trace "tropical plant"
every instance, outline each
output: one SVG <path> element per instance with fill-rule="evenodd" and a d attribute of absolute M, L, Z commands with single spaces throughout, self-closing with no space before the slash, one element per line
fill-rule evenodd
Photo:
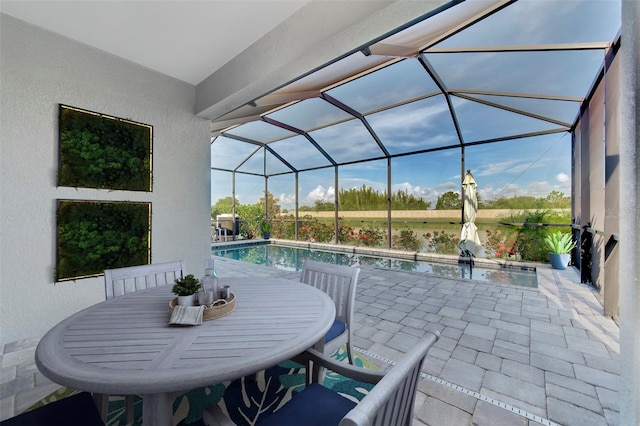
<path fill-rule="evenodd" d="M 267 233 L 271 232 L 272 227 L 271 223 L 267 220 L 261 220 L 260 225 L 260 229 L 262 233 Z"/>
<path fill-rule="evenodd" d="M 576 246 L 576 242 L 572 238 L 570 234 L 558 231 L 550 234 L 545 238 L 545 242 L 552 253 L 561 254 L 567 254 L 571 252 Z"/>
<path fill-rule="evenodd" d="M 175 279 L 174 284 L 172 288 L 173 293 L 178 296 L 188 296 L 197 293 L 201 286 L 200 282 L 193 274 L 189 274 L 184 277 Z"/>

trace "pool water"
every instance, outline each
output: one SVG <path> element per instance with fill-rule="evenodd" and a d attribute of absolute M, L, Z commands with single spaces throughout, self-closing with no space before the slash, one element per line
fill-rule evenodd
<path fill-rule="evenodd" d="M 313 260 L 344 265 L 361 264 L 398 270 L 428 273 L 447 277 L 469 279 L 485 282 L 500 284 L 508 284 L 525 287 L 537 288 L 536 270 L 525 270 L 505 268 L 495 269 L 483 268 L 475 266 L 470 274 L 469 264 L 455 264 L 439 263 L 360 255 L 320 250 L 314 250 L 270 244 L 253 244 L 248 246 L 237 246 L 226 248 L 212 248 L 212 255 L 273 267 L 284 270 L 299 271 L 306 260 Z"/>

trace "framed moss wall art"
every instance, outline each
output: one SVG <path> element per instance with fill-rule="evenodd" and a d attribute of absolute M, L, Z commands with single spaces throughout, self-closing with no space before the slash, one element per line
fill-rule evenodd
<path fill-rule="evenodd" d="M 59 104 L 59 159 L 58 186 L 81 187 L 117 190 L 152 191 L 152 141 L 153 131 L 152 126 Z"/>
<path fill-rule="evenodd" d="M 63 281 L 99 275 L 106 269 L 146 264 L 150 264 L 151 203 L 141 202 L 113 202 L 66 200 L 57 200 L 57 247 L 55 281 Z"/>

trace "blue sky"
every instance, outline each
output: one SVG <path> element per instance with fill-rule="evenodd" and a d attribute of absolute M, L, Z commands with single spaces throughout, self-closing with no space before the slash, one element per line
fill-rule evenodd
<path fill-rule="evenodd" d="M 478 191 L 483 199 L 491 199 L 524 195 L 542 197 L 555 190 L 569 196 L 571 191 L 571 135 L 564 133 L 466 147 L 466 168 L 471 169 L 478 184 Z M 437 197 L 448 191 L 461 192 L 460 149 L 452 149 L 443 151 L 400 157 L 392 159 L 392 191 L 401 189 L 431 202 L 434 208 Z M 358 188 L 364 185 L 383 192 L 386 188 L 387 173 L 385 160 L 340 167 L 339 176 L 341 188 Z M 317 200 L 332 201 L 335 193 L 334 168 L 299 173 L 299 205 L 311 205 Z M 257 202 L 264 192 L 264 178 L 238 175 L 236 179 L 236 193 L 240 203 L 249 204 Z M 281 207 L 291 209 L 294 205 L 294 179 L 292 175 L 269 177 L 269 189 L 280 201 Z M 212 204 L 219 198 L 229 196 L 231 191 L 230 173 L 214 172 L 212 176 Z"/>

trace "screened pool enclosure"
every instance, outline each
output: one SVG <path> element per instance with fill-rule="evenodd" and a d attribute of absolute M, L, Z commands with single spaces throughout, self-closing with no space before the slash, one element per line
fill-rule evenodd
<path fill-rule="evenodd" d="M 356 216 L 364 228 L 368 220 L 375 221 L 386 235 L 386 245 L 390 247 L 398 222 L 429 224 L 437 216 L 460 227 L 462 208 L 457 204 L 443 205 L 453 212 L 437 214 L 439 202 L 447 192 L 459 195 L 466 170 L 471 170 L 477 182 L 480 201 L 479 223 L 483 222 L 482 209 L 492 206 L 491 201 L 532 197 L 544 208 L 564 207 L 568 225 L 581 228 L 575 217 L 576 187 L 576 146 L 581 143 L 575 136 L 581 118 L 615 58 L 620 34 L 620 1 L 560 0 L 552 1 L 522 0 L 514 1 L 452 1 L 363 46 L 354 46 L 352 51 L 214 120 L 211 150 L 212 204 L 226 197 L 232 199 L 228 213 L 237 214 L 237 205 L 256 203 L 270 193 L 280 209 L 280 220 L 291 220 L 296 240 L 308 238 L 301 230 L 303 216 L 313 214 L 333 223 L 333 242 L 340 242 L 340 221 Z M 340 194 L 355 188 L 383 194 L 386 204 L 383 208 L 367 209 L 342 204 Z M 392 202 L 398 192 L 424 202 L 419 209 L 426 213 L 414 220 Z M 575 203 L 562 206 L 551 203 L 559 196 Z M 264 215 L 275 220 L 267 200 Z M 505 221 L 504 217 L 494 215 L 493 222 Z M 605 112 L 600 119 L 604 128 Z"/>

